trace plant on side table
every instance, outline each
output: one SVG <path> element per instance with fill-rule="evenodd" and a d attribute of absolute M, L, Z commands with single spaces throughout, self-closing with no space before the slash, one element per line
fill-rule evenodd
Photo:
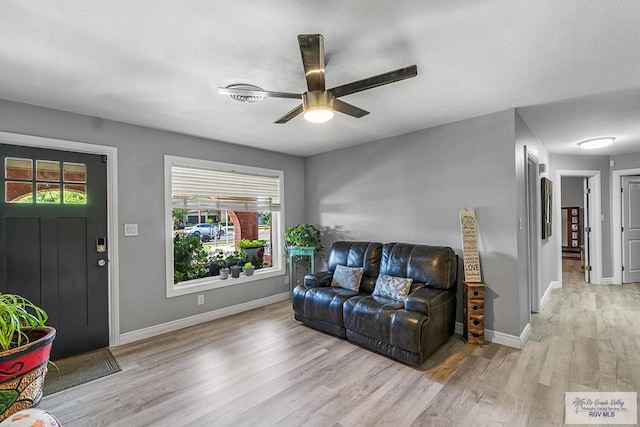
<path fill-rule="evenodd" d="M 285 243 L 287 254 L 290 247 L 300 247 L 315 248 L 315 254 L 321 257 L 323 256 L 324 247 L 321 240 L 321 231 L 316 226 L 309 224 L 301 224 L 294 226 L 290 226 L 285 233 Z"/>
<path fill-rule="evenodd" d="M 44 383 L 51 347 L 56 334 L 56 329 L 45 325 L 49 317 L 44 310 L 20 295 L 0 293 L 0 421 L 21 410 L 37 405 L 42 397 Z"/>

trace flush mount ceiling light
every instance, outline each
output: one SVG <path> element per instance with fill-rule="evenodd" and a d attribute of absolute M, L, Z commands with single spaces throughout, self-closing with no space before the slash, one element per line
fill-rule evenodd
<path fill-rule="evenodd" d="M 602 138 L 597 138 L 585 140 L 577 143 L 580 149 L 586 149 L 586 150 L 602 148 L 612 145 L 615 139 L 614 137 L 600 137 Z"/>
<path fill-rule="evenodd" d="M 264 90 L 258 86 L 247 84 L 234 84 L 227 86 L 227 89 L 233 89 L 242 90 L 242 93 L 230 93 L 229 96 L 233 99 L 239 102 L 250 103 L 256 103 L 265 99 L 260 93 Z"/>

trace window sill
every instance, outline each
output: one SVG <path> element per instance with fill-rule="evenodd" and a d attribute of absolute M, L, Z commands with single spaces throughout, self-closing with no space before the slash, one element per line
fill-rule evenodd
<path fill-rule="evenodd" d="M 278 269 L 271 268 L 267 269 L 262 269 L 254 272 L 253 276 L 245 276 L 242 272 L 239 278 L 232 278 L 230 274 L 228 279 L 221 279 L 217 276 L 193 280 L 176 284 L 170 283 L 167 289 L 167 298 L 169 298 L 226 287 L 258 281 L 265 279 L 286 275 L 284 269 Z"/>

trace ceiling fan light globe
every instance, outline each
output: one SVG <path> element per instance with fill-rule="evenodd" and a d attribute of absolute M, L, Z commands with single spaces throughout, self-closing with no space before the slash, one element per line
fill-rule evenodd
<path fill-rule="evenodd" d="M 304 114 L 304 118 L 308 121 L 314 123 L 324 123 L 332 119 L 334 114 L 332 110 L 319 108 L 315 109 L 307 110 Z"/>

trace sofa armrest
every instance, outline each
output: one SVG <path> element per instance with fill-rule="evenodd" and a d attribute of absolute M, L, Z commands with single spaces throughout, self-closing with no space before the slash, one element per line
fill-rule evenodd
<path fill-rule="evenodd" d="M 304 285 L 307 287 L 330 287 L 333 276 L 333 272 L 324 271 L 319 273 L 309 274 L 305 275 L 304 280 Z"/>
<path fill-rule="evenodd" d="M 424 287 L 408 295 L 405 300 L 404 305 L 405 310 L 419 312 L 431 317 L 432 313 L 432 309 L 444 303 L 456 295 L 450 290 L 437 289 Z"/>

